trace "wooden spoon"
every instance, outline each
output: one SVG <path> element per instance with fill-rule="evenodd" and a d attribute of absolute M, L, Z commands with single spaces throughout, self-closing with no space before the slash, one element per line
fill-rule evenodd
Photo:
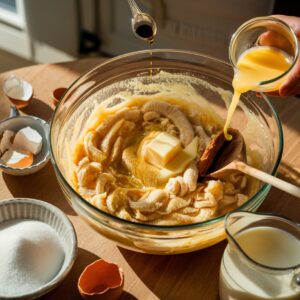
<path fill-rule="evenodd" d="M 294 196 L 300 198 L 300 188 L 296 186 L 248 165 L 246 159 L 246 149 L 244 140 L 242 136 L 238 130 L 230 129 L 229 133 L 233 136 L 232 141 L 226 141 L 224 136 L 224 140 L 222 146 L 220 146 L 221 140 L 220 136 L 216 135 L 219 140 L 218 146 L 219 150 L 212 165 L 208 168 L 208 176 L 215 178 L 223 178 L 227 176 L 234 171 L 239 171 L 246 174 L 258 179 L 269 184 Z"/>

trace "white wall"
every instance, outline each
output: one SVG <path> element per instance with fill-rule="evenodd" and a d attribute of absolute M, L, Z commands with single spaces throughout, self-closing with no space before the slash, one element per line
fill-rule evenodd
<path fill-rule="evenodd" d="M 118 55 L 126 52 L 139 50 L 147 48 L 145 44 L 136 38 L 131 31 L 131 15 L 127 0 L 17 0 L 20 5 L 24 20 L 24 26 L 11 26 L 2 22 L 0 13 L 0 47 L 18 55 L 39 62 L 55 62 L 69 60 L 78 57 L 79 33 L 78 18 L 81 17 L 81 25 L 87 30 L 96 31 L 102 42 L 101 50 L 110 55 Z M 158 34 L 153 48 L 166 48 L 185 49 L 197 51 L 227 60 L 228 53 L 228 45 L 231 36 L 238 26 L 248 19 L 258 16 L 271 14 L 275 0 L 228 0 L 224 1 L 218 0 L 136 0 L 141 8 L 152 15 L 158 23 Z M 98 8 L 98 17 L 94 16 Z"/>
<path fill-rule="evenodd" d="M 19 11 L 21 19 L 24 19 L 24 24 L 20 26 L 2 19 L 3 22 L 0 23 L 0 48 L 20 56 L 40 63 L 47 62 L 47 63 L 71 60 L 78 55 L 78 40 L 79 36 L 77 19 L 76 0 L 18 0 L 19 4 L 21 3 Z"/>
<path fill-rule="evenodd" d="M 200 52 L 227 60 L 229 40 L 237 27 L 247 20 L 254 17 L 271 14 L 275 0 L 228 0 L 224 1 L 220 0 L 136 0 L 141 8 L 152 15 L 158 22 L 158 31 L 157 38 L 153 46 L 155 48 L 165 48 L 186 49 Z M 143 49 L 148 47 L 144 43 L 139 40 L 132 34 L 130 21 L 131 17 L 130 11 L 126 0 L 102 0 L 100 8 L 100 26 L 101 30 L 100 33 L 103 44 L 103 51 L 115 55 L 130 51 Z"/>

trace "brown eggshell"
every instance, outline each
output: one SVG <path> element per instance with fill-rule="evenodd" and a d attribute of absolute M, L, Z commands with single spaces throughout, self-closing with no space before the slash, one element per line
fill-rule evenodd
<path fill-rule="evenodd" d="M 12 97 L 7 96 L 10 101 L 19 109 L 25 108 L 26 107 L 32 103 L 33 99 L 33 95 L 32 95 L 29 100 L 24 101 L 12 98 Z"/>
<path fill-rule="evenodd" d="M 103 300 L 113 300 L 118 299 L 121 295 L 123 291 L 124 281 L 124 277 L 122 269 L 118 265 L 104 261 L 103 259 L 99 259 L 94 262 L 86 267 L 81 274 L 78 281 L 78 289 L 81 295 L 84 299 Z"/>

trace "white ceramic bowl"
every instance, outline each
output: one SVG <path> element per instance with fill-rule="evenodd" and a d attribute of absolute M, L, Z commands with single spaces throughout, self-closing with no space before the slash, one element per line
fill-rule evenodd
<path fill-rule="evenodd" d="M 8 174 L 18 176 L 29 175 L 34 173 L 45 167 L 48 162 L 50 158 L 49 145 L 49 126 L 47 122 L 37 117 L 31 116 L 14 116 L 0 122 L 0 137 L 5 130 L 11 130 L 15 132 L 25 127 L 29 126 L 39 132 L 43 139 L 43 143 L 41 151 L 35 156 L 33 164 L 31 166 L 24 168 L 16 168 L 4 165 L 0 161 L 0 167 L 2 171 Z"/>
<path fill-rule="evenodd" d="M 40 221 L 49 225 L 57 232 L 63 247 L 65 254 L 64 262 L 59 272 L 51 281 L 30 293 L 11 298 L 9 297 L 4 297 L 0 295 L 0 299 L 34 299 L 42 296 L 58 286 L 67 275 L 73 266 L 77 253 L 77 237 L 73 225 L 62 211 L 53 205 L 43 201 L 27 198 L 15 198 L 17 199 L 0 200 L 0 224 L 6 221 L 23 219 Z"/>

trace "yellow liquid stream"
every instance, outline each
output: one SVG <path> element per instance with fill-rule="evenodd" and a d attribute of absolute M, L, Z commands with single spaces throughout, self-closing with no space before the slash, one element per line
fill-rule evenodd
<path fill-rule="evenodd" d="M 226 122 L 224 128 L 224 134 L 227 140 L 233 138 L 227 132 L 228 129 L 235 110 L 237 106 L 241 94 L 251 90 L 255 90 L 260 87 L 261 82 L 273 79 L 281 75 L 291 67 L 291 61 L 289 55 L 281 50 L 267 46 L 257 46 L 245 51 L 238 60 L 235 74 L 232 83 L 234 90 L 234 94 L 228 112 Z M 283 82 L 279 81 L 272 91 L 278 90 L 280 85 Z"/>

